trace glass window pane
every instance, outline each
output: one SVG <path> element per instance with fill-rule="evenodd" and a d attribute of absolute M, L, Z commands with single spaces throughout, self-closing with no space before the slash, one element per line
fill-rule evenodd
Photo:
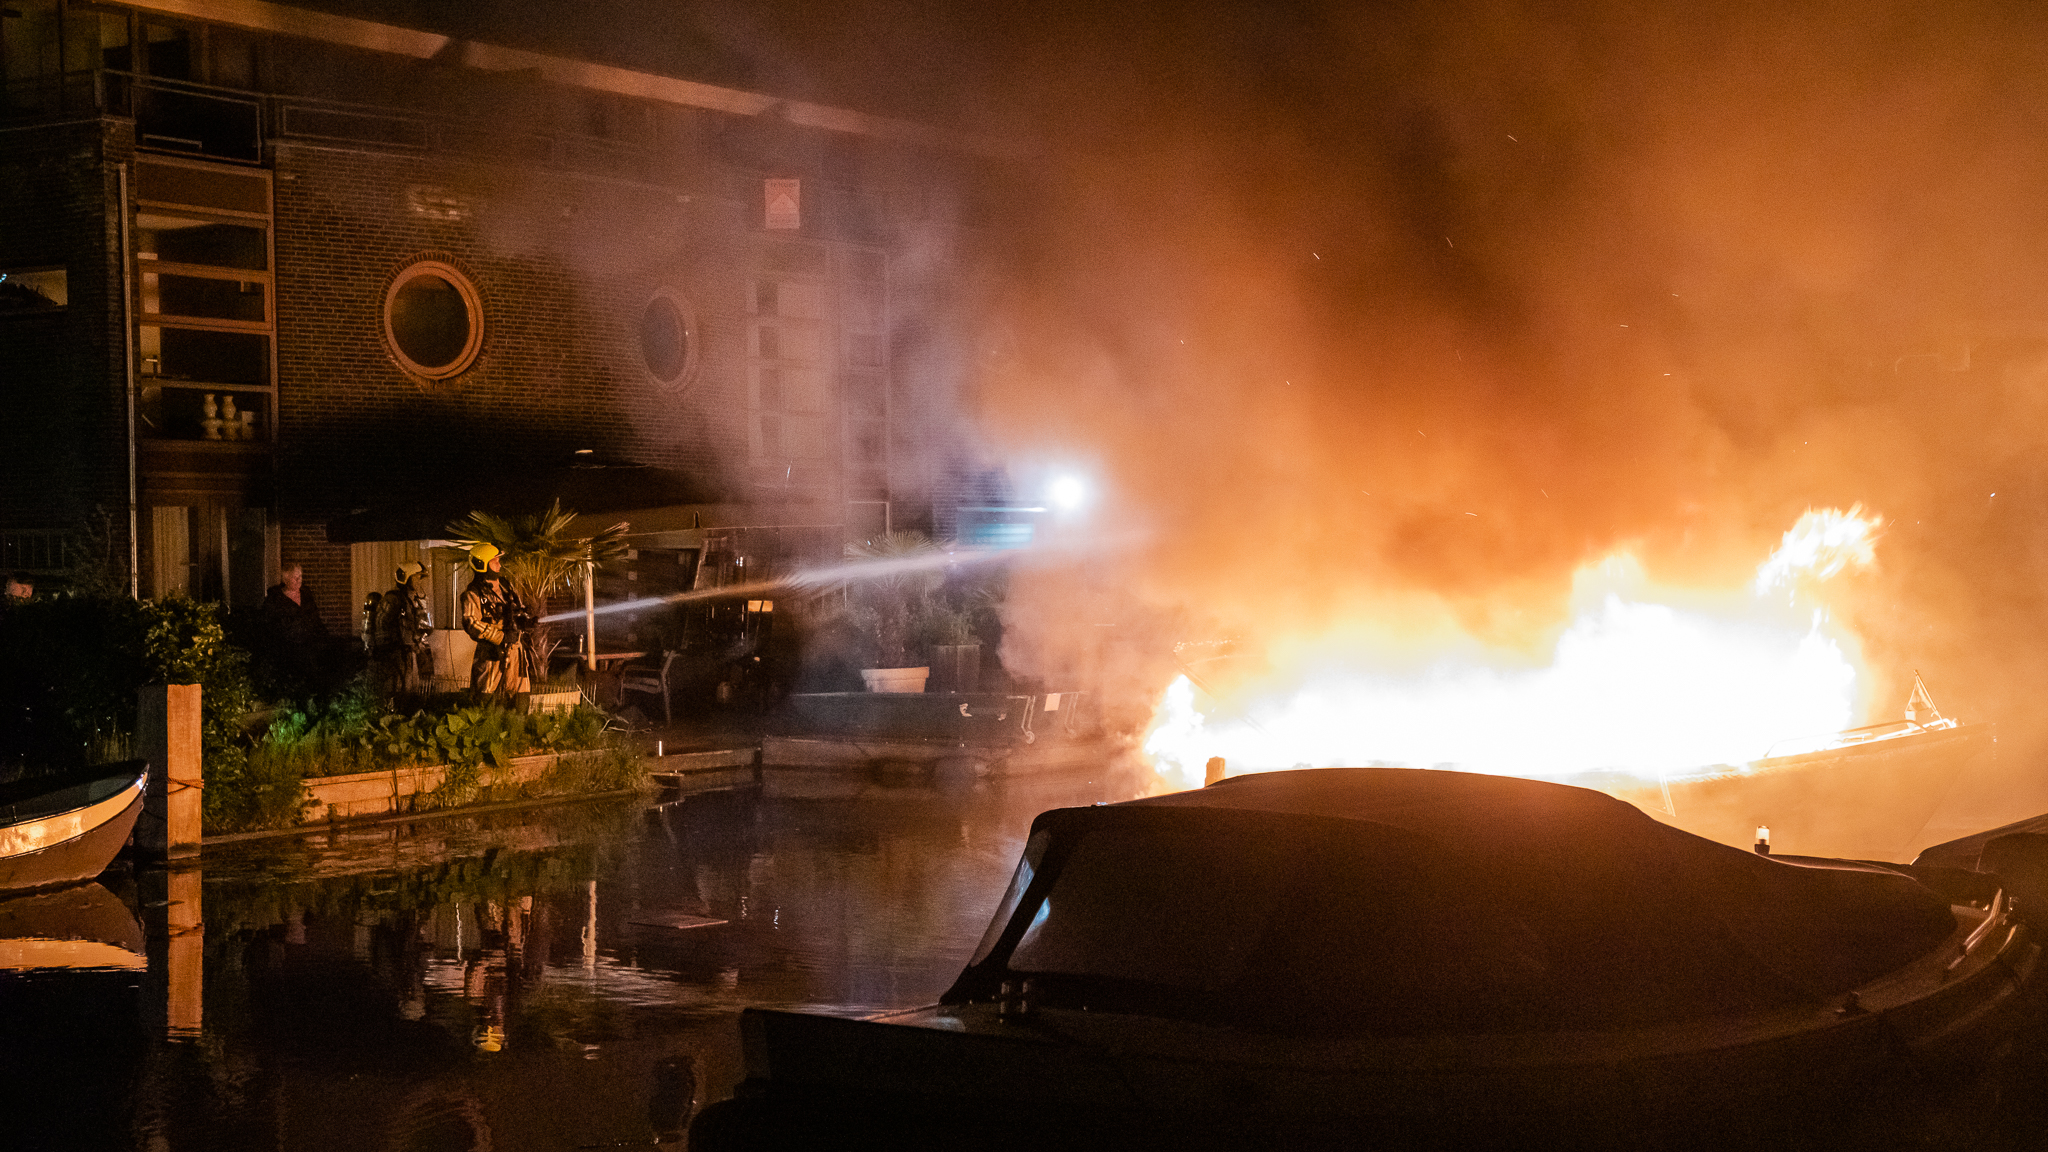
<path fill-rule="evenodd" d="M 261 386 L 269 384 L 269 339 L 266 335 L 148 326 L 143 327 L 144 372 L 168 380 Z"/>
<path fill-rule="evenodd" d="M 643 313 L 640 326 L 640 341 L 643 358 L 649 373 L 659 381 L 672 382 L 681 376 L 687 364 L 688 334 L 684 320 L 674 301 L 665 296 L 658 296 L 650 301 Z"/>
<path fill-rule="evenodd" d="M 156 259 L 164 262 L 264 272 L 268 267 L 266 230 L 258 226 L 216 223 L 211 221 L 151 212 L 138 213 L 138 251 L 144 259 Z"/>
<path fill-rule="evenodd" d="M 845 377 L 843 383 L 843 397 L 846 413 L 849 418 L 880 420 L 886 416 L 886 391 L 880 376 L 864 373 L 852 373 Z"/>
<path fill-rule="evenodd" d="M 786 318 L 801 319 L 826 319 L 829 315 L 829 298 L 824 287 L 816 284 L 789 282 L 783 282 L 779 285 L 777 294 L 778 304 L 776 314 Z"/>
<path fill-rule="evenodd" d="M 994 913 L 989 926 L 969 962 L 969 966 L 980 963 L 988 957 L 1015 911 L 1029 885 L 1042 858 L 1050 837 L 1046 831 L 1041 830 L 1030 838 L 1010 883 Z M 877 522 L 866 535 L 877 535 L 881 530 L 882 520 L 878 517 Z M 876 506 L 876 511 L 880 514 L 885 506 Z"/>
<path fill-rule="evenodd" d="M 847 291 L 844 297 L 845 311 L 844 322 L 849 329 L 872 331 L 881 329 L 883 316 L 882 301 L 879 294 L 870 290 L 856 290 Z"/>
<path fill-rule="evenodd" d="M 812 370 L 785 367 L 779 374 L 781 389 L 781 407 L 789 412 L 822 413 L 827 409 L 826 381 L 822 373 Z"/>
<path fill-rule="evenodd" d="M 849 452 L 855 463 L 879 464 L 884 460 L 886 447 L 885 427 L 878 423 L 851 424 L 848 430 Z"/>
<path fill-rule="evenodd" d="M 142 387 L 137 420 L 143 435 L 159 439 L 234 441 L 260 441 L 269 439 L 268 398 L 264 393 L 207 391 L 205 387 L 165 386 L 149 382 Z"/>
<path fill-rule="evenodd" d="M 104 13 L 99 15 L 102 67 L 119 71 L 133 71 L 133 61 L 129 43 L 129 15 Z"/>
<path fill-rule="evenodd" d="M 260 282 L 227 280 L 145 272 L 142 278 L 142 304 L 144 313 L 261 322 L 266 321 L 265 286 Z"/>
<path fill-rule="evenodd" d="M 825 422 L 816 416 L 788 416 L 783 421 L 784 452 L 792 459 L 817 461 L 827 459 L 832 452 Z"/>
<path fill-rule="evenodd" d="M 0 271 L 0 313 L 42 311 L 62 308 L 68 304 L 68 277 L 65 269 L 17 270 Z"/>
<path fill-rule="evenodd" d="M 764 328 L 763 357 L 810 363 L 824 363 L 827 359 L 827 334 L 824 326 L 816 324 L 785 323 L 773 329 Z M 775 331 L 773 356 L 767 351 L 768 343 L 764 333 Z"/>
<path fill-rule="evenodd" d="M 184 80 L 192 79 L 192 63 L 191 40 L 188 30 L 184 28 L 150 24 L 145 26 L 144 37 L 146 48 L 147 71 L 153 76 Z"/>
<path fill-rule="evenodd" d="M 436 274 L 420 274 L 407 281 L 392 299 L 390 321 L 392 334 L 402 352 L 416 364 L 429 369 L 444 368 L 456 362 L 468 344 L 471 321 L 467 304 L 454 284 Z"/>
<path fill-rule="evenodd" d="M 1276 899 L 1288 879 L 1280 855 L 1237 841 L 1206 842 L 1183 836 L 1159 836 L 1099 831 L 1088 834 L 1074 849 L 1033 921 L 1007 963 L 1014 971 L 1098 976 L 1213 992 L 1237 982 L 1245 960 L 1264 937 Z"/>

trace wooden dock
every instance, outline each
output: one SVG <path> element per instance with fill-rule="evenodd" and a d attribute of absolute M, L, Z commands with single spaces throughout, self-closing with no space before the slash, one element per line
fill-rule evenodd
<path fill-rule="evenodd" d="M 650 780 L 659 787 L 686 794 L 760 787 L 763 777 L 763 748 L 757 747 L 680 753 L 648 758 Z"/>

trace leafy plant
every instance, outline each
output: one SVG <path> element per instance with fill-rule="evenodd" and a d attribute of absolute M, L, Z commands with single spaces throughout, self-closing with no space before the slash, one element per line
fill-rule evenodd
<path fill-rule="evenodd" d="M 502 551 L 501 572 L 514 592 L 536 617 L 545 617 L 548 595 L 570 586 L 581 565 L 603 563 L 625 554 L 628 524 L 622 521 L 590 537 L 573 537 L 567 531 L 577 513 L 562 508 L 558 499 L 544 512 L 532 515 L 501 516 L 479 510 L 446 528 L 451 540 L 465 548 L 490 542 Z M 527 669 L 544 678 L 553 649 L 558 643 L 551 624 L 539 623 L 524 638 Z"/>
<path fill-rule="evenodd" d="M 502 769 L 515 757 L 534 753 L 590 750 L 607 746 L 606 714 L 588 705 L 548 714 L 526 714 L 501 705 L 456 700 L 439 708 L 371 716 L 357 715 L 347 702 L 290 710 L 273 719 L 253 754 L 268 763 L 288 764 L 309 777 L 428 764 L 445 764 L 466 769 L 486 765 Z"/>
<path fill-rule="evenodd" d="M 847 544 L 844 554 L 850 559 L 868 561 L 859 575 L 852 576 L 842 585 L 848 619 L 861 634 L 874 667 L 902 667 L 910 665 L 921 643 L 926 641 L 938 616 L 950 610 L 939 595 L 945 576 L 938 559 L 943 551 L 922 532 L 891 532 L 868 541 Z"/>

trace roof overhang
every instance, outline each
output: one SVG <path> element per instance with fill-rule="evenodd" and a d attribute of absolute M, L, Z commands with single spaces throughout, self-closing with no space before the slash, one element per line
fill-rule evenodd
<path fill-rule="evenodd" d="M 492 72 L 523 72 L 548 82 L 648 100 L 751 117 L 772 112 L 792 125 L 992 156 L 1014 153 L 997 142 L 924 124 L 870 115 L 863 112 L 528 51 L 259 0 L 130 0 L 130 8 L 279 34 Z"/>

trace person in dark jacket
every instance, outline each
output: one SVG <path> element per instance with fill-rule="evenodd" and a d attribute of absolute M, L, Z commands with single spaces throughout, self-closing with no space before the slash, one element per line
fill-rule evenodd
<path fill-rule="evenodd" d="M 280 570 L 281 582 L 269 588 L 259 611 L 263 626 L 265 653 L 273 668 L 294 682 L 298 689 L 318 683 L 325 668 L 329 637 L 310 588 L 305 585 L 303 568 L 298 562 L 287 562 Z"/>

